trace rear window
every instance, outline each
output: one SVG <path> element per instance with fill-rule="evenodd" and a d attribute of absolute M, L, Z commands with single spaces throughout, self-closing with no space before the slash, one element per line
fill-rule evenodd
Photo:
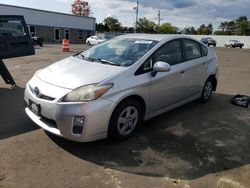
<path fill-rule="evenodd" d="M 22 36 L 26 35 L 25 30 L 22 24 L 21 20 L 0 20 L 0 36 L 15 37 Z"/>

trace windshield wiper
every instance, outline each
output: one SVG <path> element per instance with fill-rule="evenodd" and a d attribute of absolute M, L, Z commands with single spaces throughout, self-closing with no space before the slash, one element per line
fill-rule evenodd
<path fill-rule="evenodd" d="M 79 53 L 81 54 L 77 54 L 80 55 L 82 59 L 92 61 L 90 62 L 98 61 L 96 59 L 88 57 L 85 57 L 83 54 Z"/>
<path fill-rule="evenodd" d="M 120 65 L 107 60 L 99 58 L 98 61 L 99 61 L 104 64 L 107 64 L 116 66 L 120 66 Z"/>

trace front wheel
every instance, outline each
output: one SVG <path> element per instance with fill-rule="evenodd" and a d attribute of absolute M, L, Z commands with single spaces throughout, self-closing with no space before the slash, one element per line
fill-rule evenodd
<path fill-rule="evenodd" d="M 205 84 L 203 88 L 202 94 L 200 100 L 202 103 L 206 103 L 210 98 L 212 94 L 213 88 L 213 84 L 212 79 L 208 79 Z"/>
<path fill-rule="evenodd" d="M 121 103 L 114 111 L 110 120 L 108 131 L 108 138 L 110 138 L 114 140 L 121 141 L 126 139 L 133 135 L 138 129 L 142 120 L 143 111 L 141 105 L 138 101 L 133 99 L 129 99 Z"/>

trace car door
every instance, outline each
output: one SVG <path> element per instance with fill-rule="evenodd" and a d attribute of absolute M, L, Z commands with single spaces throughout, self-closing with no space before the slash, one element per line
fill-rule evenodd
<path fill-rule="evenodd" d="M 11 16 L 1 15 L 0 18 L 0 74 L 4 80 L 6 84 L 10 84 L 15 85 L 15 82 L 7 68 L 2 60 L 2 59 L 18 57 L 24 56 L 31 55 L 35 54 L 35 52 L 33 44 L 30 36 L 29 35 L 27 27 L 23 16 L 17 16 L 9 15 Z"/>
<path fill-rule="evenodd" d="M 186 98 L 186 80 L 185 65 L 182 63 L 183 59 L 181 44 L 180 40 L 173 40 L 168 42 L 158 49 L 152 56 L 151 60 L 153 64 L 159 61 L 168 62 L 171 66 L 170 71 L 166 72 L 159 72 L 153 77 L 151 77 L 150 103 L 150 112 L 152 113 L 179 102 Z"/>
<path fill-rule="evenodd" d="M 182 43 L 184 55 L 185 72 L 187 83 L 187 90 L 185 91 L 187 95 L 187 97 L 191 97 L 198 94 L 202 91 L 203 85 L 205 82 L 204 80 L 206 76 L 207 62 L 207 57 L 203 55 L 201 47 L 201 45 L 197 42 L 191 39 L 182 39 Z"/>
<path fill-rule="evenodd" d="M 36 54 L 35 53 L 31 38 L 30 36 L 24 19 L 23 16 L 0 16 L 0 59 L 12 58 L 17 57 Z"/>

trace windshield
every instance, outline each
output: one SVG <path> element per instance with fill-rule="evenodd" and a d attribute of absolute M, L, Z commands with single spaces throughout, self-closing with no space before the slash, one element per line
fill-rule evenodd
<path fill-rule="evenodd" d="M 150 40 L 132 39 L 113 39 L 108 41 L 107 41 L 91 48 L 79 54 L 80 57 L 91 61 L 119 66 L 130 66 L 143 56 L 153 47 L 158 43 L 155 41 Z"/>
<path fill-rule="evenodd" d="M 100 40 L 105 39 L 102 37 L 98 36 L 97 38 Z"/>

